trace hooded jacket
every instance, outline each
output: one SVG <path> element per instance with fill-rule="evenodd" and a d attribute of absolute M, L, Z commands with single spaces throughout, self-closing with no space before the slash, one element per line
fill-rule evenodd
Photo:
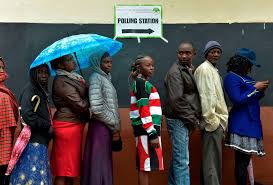
<path fill-rule="evenodd" d="M 51 138 L 50 128 L 51 126 L 51 116 L 49 111 L 48 102 L 48 98 L 46 93 L 38 82 L 37 79 L 37 72 L 36 72 L 38 67 L 30 69 L 30 81 L 24 88 L 21 94 L 20 99 L 21 112 L 21 116 L 26 124 L 30 126 L 31 130 L 31 137 L 29 142 L 33 143 L 36 142 L 42 144 L 48 145 L 49 142 Z M 36 99 L 32 102 L 32 97 L 36 95 L 40 97 L 40 102 L 38 107 L 37 108 L 36 112 L 34 112 L 34 109 L 37 103 L 37 99 Z"/>
<path fill-rule="evenodd" d="M 115 131 L 120 130 L 120 119 L 118 111 L 118 102 L 116 90 L 111 82 L 111 75 L 107 74 L 103 71 L 100 69 L 101 58 L 103 55 L 103 53 L 99 54 L 90 56 L 90 63 L 92 71 L 92 72 L 89 79 L 89 94 L 90 108 L 92 112 L 92 117 L 106 124 L 106 125 L 110 130 Z"/>

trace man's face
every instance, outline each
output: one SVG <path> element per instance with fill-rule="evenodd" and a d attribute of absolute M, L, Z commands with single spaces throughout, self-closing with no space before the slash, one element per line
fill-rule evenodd
<path fill-rule="evenodd" d="M 206 59 L 209 61 L 213 63 L 217 63 L 218 59 L 219 60 L 222 53 L 222 51 L 220 49 L 216 48 L 212 49 L 208 52 Z"/>
<path fill-rule="evenodd" d="M 191 44 L 187 43 L 182 43 L 179 47 L 177 55 L 178 59 L 180 63 L 191 64 L 193 59 L 193 57 L 195 54 L 195 52 Z"/>

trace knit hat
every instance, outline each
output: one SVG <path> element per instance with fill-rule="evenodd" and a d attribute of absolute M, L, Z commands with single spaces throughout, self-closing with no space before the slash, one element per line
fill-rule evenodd
<path fill-rule="evenodd" d="M 205 46 L 204 51 L 204 55 L 207 56 L 208 52 L 213 49 L 217 48 L 221 50 L 222 53 L 222 48 L 220 44 L 216 41 L 209 41 Z"/>

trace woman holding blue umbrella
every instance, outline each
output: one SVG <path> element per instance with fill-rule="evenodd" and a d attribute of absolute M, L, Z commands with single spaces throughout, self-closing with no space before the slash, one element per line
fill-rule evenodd
<path fill-rule="evenodd" d="M 118 103 L 116 91 L 111 81 L 112 60 L 109 54 L 107 53 L 100 53 L 92 55 L 91 54 L 90 61 L 92 72 L 89 80 L 90 84 L 89 93 L 90 108 L 92 112 L 92 119 L 89 124 L 85 147 L 83 162 L 83 167 L 81 179 L 81 185 L 113 185 L 112 168 L 112 149 L 113 151 L 112 143 L 118 142 L 120 139 L 120 120 L 118 110 Z"/>
<path fill-rule="evenodd" d="M 55 130 L 54 141 L 52 149 L 51 158 L 52 173 L 55 177 L 55 185 L 72 185 L 74 178 L 80 176 L 81 165 L 82 137 L 85 125 L 85 123 L 89 121 L 90 117 L 89 113 L 88 88 L 82 76 L 72 71 L 76 70 L 76 65 L 72 55 L 68 54 L 51 61 L 51 68 L 56 71 L 56 76 L 53 82 L 52 97 L 54 104 L 57 110 L 56 111 L 53 118 L 53 126 Z"/>
<path fill-rule="evenodd" d="M 75 143 L 64 144 L 65 138 L 67 138 L 64 130 L 73 125 L 78 128 L 67 134 L 73 137 L 67 140 L 71 140 L 76 136 L 76 140 L 78 144 L 83 123 L 85 123 L 89 117 L 87 109 L 88 100 L 86 95 L 86 85 L 82 77 L 73 72 L 74 70 L 78 70 L 90 67 L 96 66 L 96 70 L 100 68 L 100 60 L 89 60 L 89 56 L 98 56 L 102 57 L 103 53 L 108 52 L 111 57 L 118 52 L 122 47 L 122 43 L 119 42 L 110 38 L 95 34 L 80 34 L 71 36 L 58 40 L 43 50 L 32 63 L 32 67 L 46 63 L 56 70 L 51 70 L 51 74 L 53 75 L 57 73 L 53 86 L 53 100 L 57 108 L 57 112 L 54 116 L 54 127 L 56 128 L 55 141 L 53 146 L 51 163 L 52 162 L 53 167 L 52 168 L 53 174 L 57 176 L 55 183 L 58 185 L 64 183 L 69 184 L 73 183 L 73 177 L 78 176 L 79 172 L 79 167 L 78 163 L 80 148 L 78 148 L 78 152 L 75 153 L 71 159 L 76 159 L 75 163 L 71 162 L 72 160 L 65 161 L 61 156 L 68 155 L 64 152 L 66 147 L 73 148 Z M 77 69 L 70 53 L 74 55 L 78 66 Z M 59 150 L 64 150 L 61 152 L 65 155 L 60 155 Z M 78 93 L 76 97 L 78 101 L 74 101 L 77 91 Z M 71 105 L 71 103 L 75 103 L 79 105 Z M 64 166 L 68 170 L 62 170 Z M 77 133 L 77 136 L 72 133 Z M 72 168 L 73 164 L 76 166 Z M 67 164 L 61 164 L 63 163 L 69 163 Z"/>

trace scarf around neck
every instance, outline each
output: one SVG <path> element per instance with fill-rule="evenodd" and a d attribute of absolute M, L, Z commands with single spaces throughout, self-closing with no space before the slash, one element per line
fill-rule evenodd
<path fill-rule="evenodd" d="M 12 111 L 15 119 L 15 123 L 13 123 L 11 122 L 6 124 L 5 126 L 14 126 L 14 124 L 16 124 L 19 115 L 18 108 L 19 107 L 15 96 L 5 85 L 4 82 L 8 77 L 8 74 L 5 72 L 0 72 L 0 92 L 0 96 L 1 100 L 3 97 L 3 100 L 6 93 L 6 96 L 7 94 L 9 98 L 9 102 L 2 102 L 5 104 L 1 105 L 1 107 L 6 109 L 11 108 Z M 6 114 L 4 115 L 0 115 L 7 120 L 9 120 L 8 117 L 11 116 Z M 0 126 L 0 127 L 1 128 L 3 125 Z M 4 94 L 1 94 L 2 93 L 4 93 Z M 3 112 L 1 113 L 3 114 Z"/>
<path fill-rule="evenodd" d="M 57 69 L 56 71 L 56 75 L 59 76 L 66 76 L 71 79 L 78 81 L 81 83 L 85 84 L 86 83 L 83 77 L 77 73 L 75 72 L 69 72 L 61 69 Z"/>
<path fill-rule="evenodd" d="M 0 85 L 4 85 L 4 81 L 8 78 L 8 74 L 5 72 L 0 72 Z"/>

